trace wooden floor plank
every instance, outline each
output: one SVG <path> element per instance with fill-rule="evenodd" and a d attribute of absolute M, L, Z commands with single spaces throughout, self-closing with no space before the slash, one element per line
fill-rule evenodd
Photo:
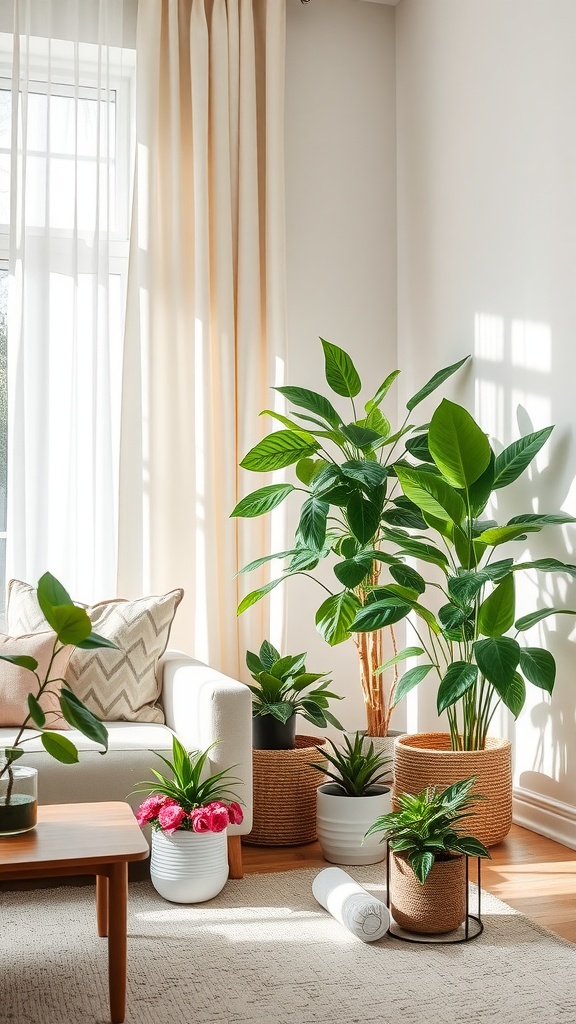
<path fill-rule="evenodd" d="M 546 928 L 576 943 L 576 851 L 518 826 L 514 826 L 504 842 L 491 849 L 491 860 L 482 863 L 482 887 Z M 295 847 L 258 847 L 242 844 L 245 874 L 285 871 L 303 867 L 320 868 L 327 866 L 317 842 Z"/>

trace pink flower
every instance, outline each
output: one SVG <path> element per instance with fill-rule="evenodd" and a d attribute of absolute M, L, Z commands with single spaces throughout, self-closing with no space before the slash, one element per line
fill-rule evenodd
<path fill-rule="evenodd" d="M 211 822 L 211 813 L 208 808 L 203 807 L 195 809 L 191 812 L 190 816 L 192 823 L 192 829 L 194 832 L 201 833 L 212 831 Z"/>
<path fill-rule="evenodd" d="M 180 828 L 183 821 L 187 816 L 185 811 L 174 801 L 161 807 L 158 813 L 158 821 L 163 831 L 168 834 L 171 834 Z"/>
<path fill-rule="evenodd" d="M 154 795 L 145 800 L 140 806 L 136 813 L 136 818 L 138 823 L 141 827 L 156 817 L 163 803 L 164 798 Z"/>
<path fill-rule="evenodd" d="M 241 824 L 243 820 L 243 812 L 240 806 L 237 802 L 231 802 L 228 808 L 228 814 L 230 823 L 235 824 Z"/>
<path fill-rule="evenodd" d="M 227 806 L 215 806 L 211 805 L 210 823 L 211 831 L 216 832 L 220 832 L 225 830 L 229 823 L 229 818 Z"/>

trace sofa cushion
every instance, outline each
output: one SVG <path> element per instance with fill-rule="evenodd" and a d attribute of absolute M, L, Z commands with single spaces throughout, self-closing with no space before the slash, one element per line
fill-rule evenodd
<path fill-rule="evenodd" d="M 64 719 L 60 711 L 59 696 L 72 651 L 70 646 L 61 646 L 50 666 L 50 661 L 54 649 L 55 635 L 52 630 L 14 637 L 0 634 L 0 656 L 27 656 L 35 659 L 38 663 L 35 671 L 42 684 L 50 667 L 50 685 L 40 698 L 39 702 L 46 716 L 46 727 L 50 729 L 68 729 L 68 724 Z M 38 680 L 30 669 L 0 659 L 0 726 L 13 727 L 21 727 L 29 713 L 27 700 L 29 692 L 37 695 L 39 687 Z"/>
<path fill-rule="evenodd" d="M 158 662 L 166 648 L 174 615 L 184 593 L 178 589 L 162 596 L 153 596 L 127 601 L 116 599 L 100 602 L 92 606 L 84 606 L 91 619 L 94 631 L 113 641 L 119 649 L 73 650 L 65 678 L 71 688 L 96 716 L 104 721 L 153 722 L 161 723 L 165 720 L 159 702 L 161 683 L 158 678 Z M 23 631 L 33 632 L 47 627 L 38 603 L 35 588 L 18 580 L 11 580 L 8 589 L 7 621 L 10 632 Z"/>

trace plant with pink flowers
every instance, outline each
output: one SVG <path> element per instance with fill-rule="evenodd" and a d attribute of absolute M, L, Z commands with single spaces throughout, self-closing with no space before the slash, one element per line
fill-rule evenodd
<path fill-rule="evenodd" d="M 188 753 L 177 737 L 173 737 L 172 761 L 155 751 L 170 770 L 171 778 L 151 768 L 155 781 L 137 783 L 134 792 L 144 792 L 149 794 L 137 810 L 136 817 L 141 827 L 149 823 L 153 829 L 169 834 L 179 831 L 191 831 L 199 833 L 224 831 L 229 824 L 240 824 L 243 819 L 243 812 L 238 802 L 233 797 L 237 796 L 231 787 L 242 781 L 230 775 L 231 768 L 209 775 L 204 775 L 210 749 Z"/>

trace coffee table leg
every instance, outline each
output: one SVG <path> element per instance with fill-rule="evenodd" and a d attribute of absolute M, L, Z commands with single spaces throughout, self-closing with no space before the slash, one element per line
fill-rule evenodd
<path fill-rule="evenodd" d="M 127 912 L 128 870 L 126 861 L 109 864 L 108 889 L 108 944 L 109 984 L 111 1019 L 114 1024 L 121 1024 L 125 1020 L 126 1000 L 127 936 Z"/>
<path fill-rule="evenodd" d="M 108 889 L 108 876 L 103 874 L 96 874 L 96 902 L 97 924 L 97 932 L 100 937 L 108 937 L 108 902 L 109 898 Z"/>

